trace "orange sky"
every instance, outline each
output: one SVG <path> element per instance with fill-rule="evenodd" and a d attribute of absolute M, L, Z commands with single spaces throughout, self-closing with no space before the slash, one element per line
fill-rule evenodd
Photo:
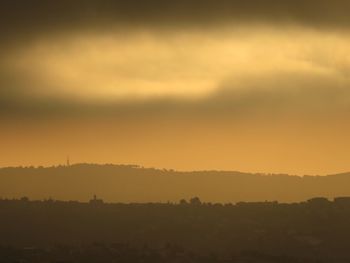
<path fill-rule="evenodd" d="M 44 15 L 50 5 L 27 6 L 37 15 L 31 16 L 8 3 L 4 8 L 2 31 L 9 33 L 2 37 L 0 71 L 0 166 L 25 165 L 49 165 L 63 163 L 68 154 L 74 162 L 128 163 L 185 170 L 217 169 L 253 172 L 305 174 L 325 174 L 350 171 L 348 162 L 350 102 L 349 78 L 350 60 L 348 20 L 343 11 L 349 4 L 343 0 L 334 4 L 324 1 L 303 3 L 289 0 L 279 4 L 268 0 L 263 6 L 257 0 L 245 5 L 242 1 L 224 1 L 218 5 L 205 0 L 198 12 L 195 0 L 163 6 L 155 0 L 145 4 L 131 5 L 117 1 L 99 5 L 91 1 L 70 6 L 64 1 L 57 3 L 57 9 L 71 12 L 55 13 L 49 18 Z"/>

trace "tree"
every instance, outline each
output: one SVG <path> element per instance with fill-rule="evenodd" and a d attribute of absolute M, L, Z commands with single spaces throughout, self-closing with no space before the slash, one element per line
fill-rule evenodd
<path fill-rule="evenodd" d="M 199 197 L 194 197 L 190 199 L 190 204 L 193 205 L 201 205 L 201 201 L 200 201 Z"/>
<path fill-rule="evenodd" d="M 187 205 L 188 203 L 185 199 L 181 199 L 179 202 L 180 205 Z"/>

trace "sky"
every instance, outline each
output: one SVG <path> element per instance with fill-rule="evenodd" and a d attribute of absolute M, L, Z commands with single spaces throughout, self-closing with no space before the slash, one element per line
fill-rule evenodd
<path fill-rule="evenodd" d="M 96 1 L 3 0 L 0 7 L 0 166 L 37 165 L 53 165 L 64 163 L 68 155 L 73 162 L 114 163 L 138 164 L 147 167 L 170 168 L 181 170 L 236 170 L 248 172 L 303 174 L 328 174 L 349 171 L 350 97 L 350 18 L 348 14 L 350 2 L 338 0 L 267 0 L 263 1 L 223 0 L 190 0 L 166 1 L 162 0 Z"/>

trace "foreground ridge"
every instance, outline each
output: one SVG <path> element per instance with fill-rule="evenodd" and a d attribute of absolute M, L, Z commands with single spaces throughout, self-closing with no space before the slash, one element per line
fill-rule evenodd
<path fill-rule="evenodd" d="M 46 200 L 31 201 L 27 198 L 0 200 L 0 231 L 1 235 L 0 256 L 34 263 L 33 258 L 62 258 L 69 262 L 80 262 L 91 254 L 91 262 L 100 262 L 101 258 L 107 259 L 102 262 L 112 262 L 119 257 L 128 257 L 117 262 L 172 262 L 174 258 L 182 262 L 287 262 L 341 262 L 350 260 L 347 240 L 350 235 L 350 230 L 347 226 L 350 219 L 350 197 L 339 197 L 331 201 L 321 197 L 311 199 L 304 202 L 289 204 L 274 202 L 240 202 L 236 204 L 204 203 L 197 197 L 175 203 L 106 203 L 96 196 L 89 202 Z M 152 255 L 157 258 L 151 260 L 147 255 Z"/>

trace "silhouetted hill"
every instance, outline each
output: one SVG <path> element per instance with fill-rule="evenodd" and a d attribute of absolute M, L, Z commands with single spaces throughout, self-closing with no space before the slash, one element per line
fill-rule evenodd
<path fill-rule="evenodd" d="M 276 202 L 225 204 L 216 204 L 202 203 L 195 197 L 190 203 L 174 204 L 163 203 L 123 204 L 102 203 L 95 199 L 89 203 L 48 200 L 44 201 L 31 201 L 25 198 L 18 200 L 0 200 L 0 262 L 126 262 L 192 262 L 221 263 L 304 262 L 325 263 L 336 262 L 350 262 L 349 243 L 350 197 L 330 201 L 324 198 L 315 198 L 305 202 L 290 204 L 280 204 Z M 156 254 L 157 258 L 149 257 Z"/>
<path fill-rule="evenodd" d="M 0 169 L 0 197 L 7 198 L 13 198 L 27 196 L 33 199 L 44 199 L 50 197 L 63 200 L 77 200 L 86 201 L 95 193 L 106 201 L 115 202 L 155 202 L 178 201 L 182 198 L 188 198 L 192 196 L 200 196 L 202 200 L 213 202 L 228 202 L 277 200 L 281 202 L 296 202 L 319 196 L 330 198 L 350 195 L 350 173 L 325 176 L 309 176 L 269 175 L 222 171 L 210 171 L 182 172 L 171 170 L 163 170 L 151 168 L 146 168 L 130 165 L 111 165 L 77 164 L 69 166 L 44 167 L 6 168 Z"/>

